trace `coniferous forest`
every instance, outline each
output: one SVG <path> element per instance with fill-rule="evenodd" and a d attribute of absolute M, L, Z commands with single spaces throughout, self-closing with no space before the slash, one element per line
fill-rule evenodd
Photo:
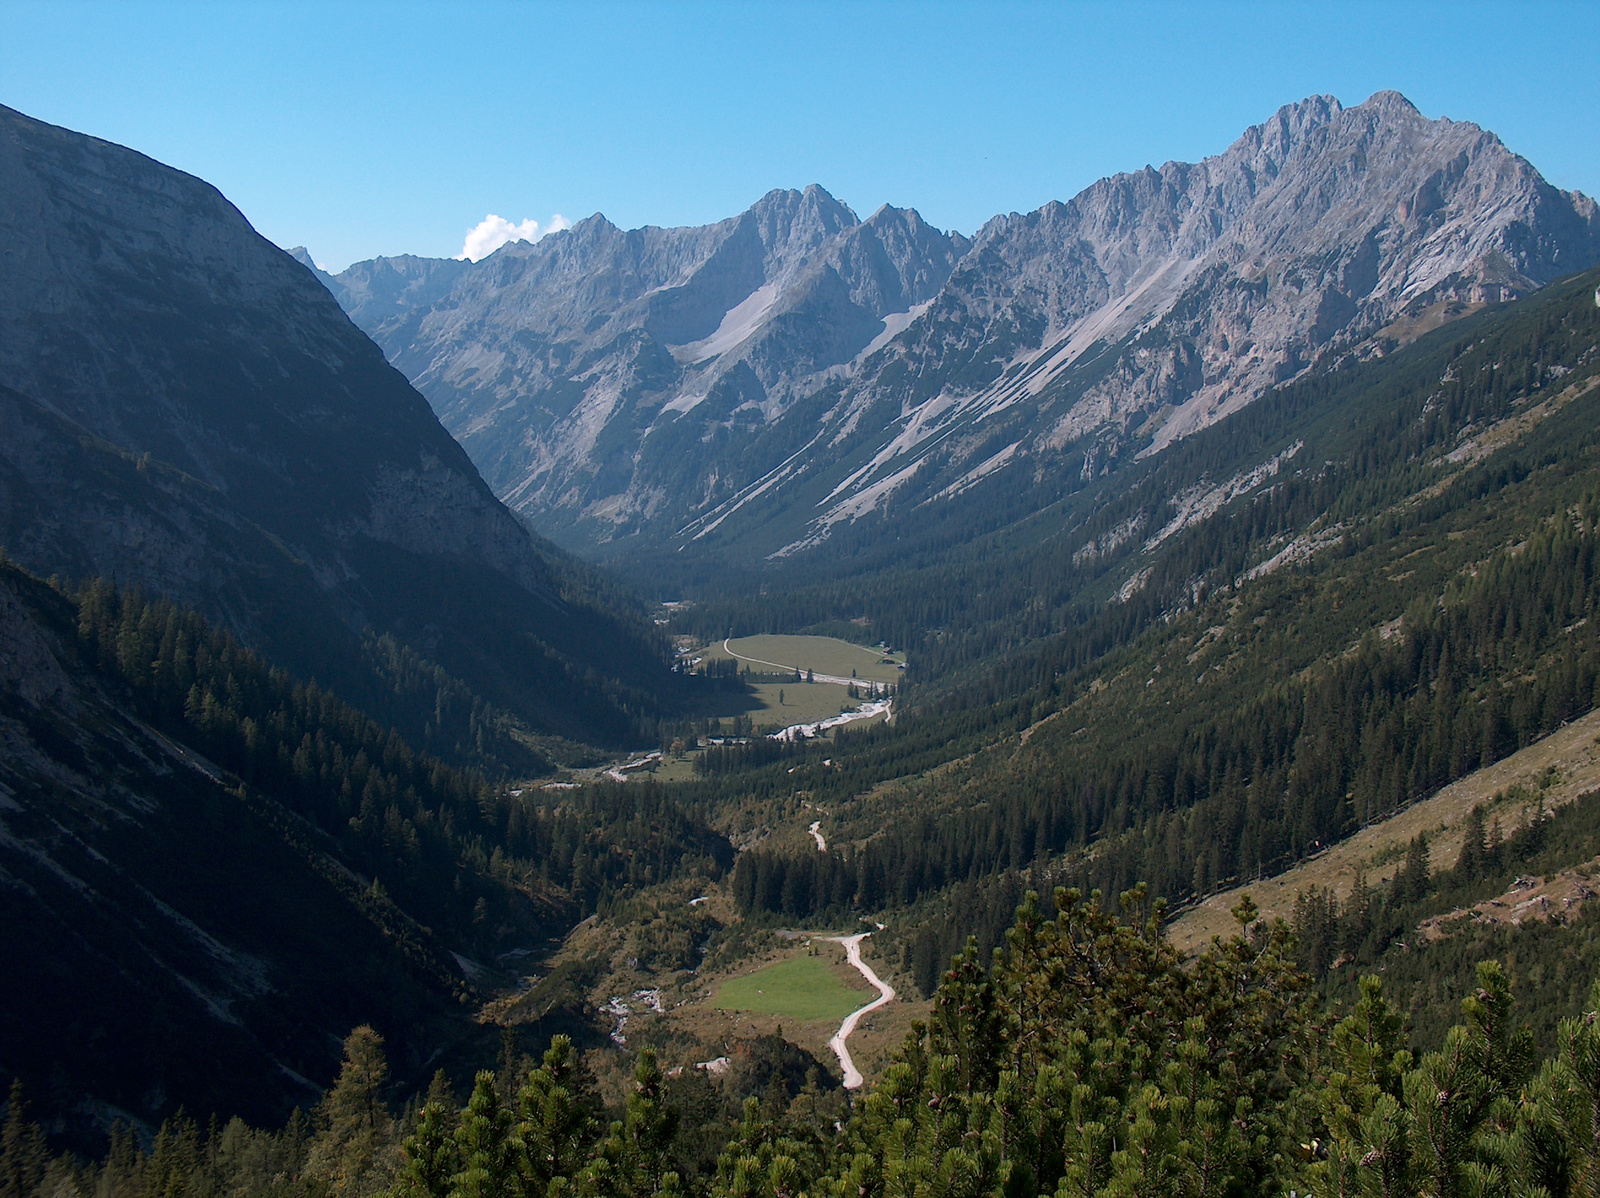
<path fill-rule="evenodd" d="M 1167 538 L 1138 587 L 1109 603 L 1093 594 L 1121 577 L 1107 560 L 1080 556 L 1048 630 L 1013 630 L 1010 645 L 936 635 L 917 645 L 896 721 L 814 743 L 742 738 L 702 755 L 686 781 L 513 787 L 517 746 L 495 713 L 438 689 L 434 721 L 455 762 L 421 751 L 333 693 L 273 665 L 190 608 L 105 579 L 45 583 L 7 565 L 6 586 L 72 684 L 169 746 L 345 902 L 394 963 L 369 969 L 472 1011 L 501 984 L 458 965 L 594 920 L 681 945 L 640 961 L 739 960 L 739 927 L 838 926 L 881 912 L 880 958 L 932 1006 L 863 1097 L 848 1101 L 814 1056 L 786 1069 L 780 1035 L 732 1085 L 660 1060 L 646 1045 L 622 1088 L 591 1075 L 595 962 L 560 965 L 532 992 L 533 1022 L 505 1024 L 498 1069 L 474 1072 L 465 1040 L 429 1085 L 428 1053 L 399 1024 L 351 1032 L 333 1088 L 257 1108 L 254 1123 L 207 1109 L 141 1128 L 114 1119 L 64 1155 L 29 1121 L 26 1085 L 9 1101 L 3 1172 L 7 1193 L 836 1193 L 1580 1193 L 1600 1174 L 1588 1130 L 1597 1108 L 1588 1029 L 1600 947 L 1590 914 L 1518 931 L 1480 931 L 1408 952 L 1418 924 L 1600 855 L 1600 805 L 1592 796 L 1504 827 L 1476 811 L 1457 861 L 1436 861 L 1418 837 L 1386 879 L 1344 895 L 1311 889 L 1277 922 L 1241 906 L 1239 934 L 1186 961 L 1162 938 L 1167 908 L 1293 865 L 1592 711 L 1600 663 L 1593 370 L 1600 322 L 1588 277 L 1450 327 L 1389 359 L 1315 377 L 1262 401 L 1242 450 L 1221 425 L 1193 438 L 1090 518 L 1089 530 L 1165 519 L 1159 496 L 1288 441 L 1323 468 L 1291 474 Z M 10 705 L 37 751 L 70 762 L 85 725 L 81 707 Z M 725 887 L 736 923 L 662 916 L 662 886 Z M 740 826 L 802 820 L 800 803 L 832 813 L 830 845 L 760 836 L 736 852 Z M 1494 451 L 1447 460 L 1464 438 L 1511 424 Z M 1256 568 L 1298 538 L 1316 549 L 1282 568 Z M 686 633 L 713 608 L 689 606 L 679 618 Z M 1019 557 L 1017 586 L 1045 566 Z M 745 685 L 725 668 L 707 686 Z"/>
<path fill-rule="evenodd" d="M 458 966 L 596 920 L 625 934 L 640 968 L 698 969 L 697 960 L 736 962 L 767 929 L 879 918 L 878 958 L 932 1007 L 861 1099 L 848 1100 L 815 1056 L 786 1069 L 781 1033 L 732 1084 L 639 1049 L 632 1081 L 591 1077 L 598 960 L 559 963 L 524 1001 L 532 1022 L 504 1022 L 498 1069 L 474 1070 L 469 1036 L 436 1075 L 404 1020 L 352 1032 L 332 1090 L 283 1096 L 232 1123 L 206 1110 L 74 1137 L 66 1156 L 27 1120 L 28 1088 L 12 1097 L 4 1158 L 7 1193 L 831 1193 L 1582 1193 L 1595 1173 L 1588 1031 L 1600 946 L 1590 913 L 1514 931 L 1477 929 L 1409 950 L 1419 924 L 1600 856 L 1600 804 L 1593 796 L 1501 826 L 1476 810 L 1458 860 L 1441 861 L 1416 837 L 1387 877 L 1345 894 L 1310 889 L 1276 922 L 1242 907 L 1240 934 L 1187 961 L 1162 939 L 1166 910 L 1304 859 L 1591 712 L 1600 668 L 1593 376 L 1600 325 L 1589 276 L 1450 327 L 1389 359 L 1311 378 L 1261 402 L 1244 451 L 1211 428 L 1153 467 L 1146 489 L 1109 497 L 1090 529 L 1116 526 L 1193 478 L 1288 442 L 1325 467 L 1287 476 L 1166 539 L 1139 587 L 1113 602 L 1090 597 L 1122 575 L 1083 557 L 1045 636 L 1018 631 L 1010 648 L 933 636 L 916 649 L 895 720 L 814 743 L 742 737 L 704 752 L 684 781 L 514 787 L 507 727 L 481 707 L 452 714 L 441 686 L 436 720 L 461 766 L 419 750 L 336 695 L 273 665 L 189 608 L 103 579 L 44 583 L 9 565 L 6 582 L 67 675 L 179 751 L 347 903 L 394 963 L 370 968 L 470 1011 L 494 1000 L 500 982 Z M 34 745 L 64 760 L 84 717 L 12 704 Z M 803 823 L 807 806 L 831 813 L 827 848 L 739 830 Z M 662 894 L 724 888 L 733 918 L 673 915 Z M 1512 422 L 1495 450 L 1449 463 L 1451 448 Z M 1298 537 L 1316 550 L 1280 569 L 1255 568 Z M 720 666 L 708 687 L 745 685 Z"/>
<path fill-rule="evenodd" d="M 1240 930 L 1186 963 L 1163 938 L 1162 908 L 1141 890 L 1120 896 L 1118 915 L 1075 891 L 1058 891 L 1048 919 L 1030 892 L 988 963 L 971 941 L 944 976 L 928 1022 L 916 1024 L 877 1085 L 847 1115 L 809 1078 L 795 1089 L 776 1067 L 740 1111 L 707 1109 L 703 1096 L 665 1076 L 651 1050 L 641 1053 L 623 1109 L 609 1120 L 567 1036 L 556 1036 L 539 1059 L 508 1054 L 499 1070 L 480 1071 L 463 1099 L 440 1074 L 425 1093 L 394 1103 L 380 1036 L 367 1026 L 350 1033 L 339 1076 L 313 1111 L 275 1132 L 179 1115 L 163 1124 L 148 1147 L 114 1126 L 107 1155 L 95 1162 L 52 1156 L 18 1086 L 11 1090 L 0 1164 L 5 1193 L 184 1194 L 602 1195 L 971 1194 L 1194 1195 L 1312 1193 L 1571 1195 L 1589 1193 L 1600 1173 L 1600 985 L 1582 1015 L 1562 1021 L 1547 1055 L 1514 1019 L 1511 985 L 1497 961 L 1478 964 L 1474 988 L 1436 1050 L 1408 1048 L 1402 1016 L 1375 975 L 1365 976 L 1347 1008 L 1329 1008 L 1295 960 L 1295 937 L 1281 920 L 1269 927 L 1246 902 L 1235 911 Z"/>

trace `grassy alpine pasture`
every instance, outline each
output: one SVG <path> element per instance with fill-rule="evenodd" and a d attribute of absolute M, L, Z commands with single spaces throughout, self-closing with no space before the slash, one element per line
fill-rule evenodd
<path fill-rule="evenodd" d="M 786 726 L 804 723 L 812 723 L 839 715 L 844 707 L 857 707 L 860 701 L 850 700 L 846 687 L 834 684 L 802 683 L 761 683 L 753 687 L 759 703 L 748 713 L 757 726 L 772 724 Z M 780 691 L 783 702 L 779 703 Z"/>
<path fill-rule="evenodd" d="M 1290 870 L 1217 893 L 1179 915 L 1168 928 L 1168 938 L 1186 954 L 1201 951 L 1214 935 L 1228 936 L 1236 925 L 1230 912 L 1247 891 L 1265 917 L 1291 917 L 1297 896 L 1313 887 L 1330 889 L 1342 899 L 1349 896 L 1358 870 L 1365 873 L 1369 885 L 1386 884 L 1400 866 L 1407 843 L 1419 833 L 1427 836 L 1435 867 L 1448 868 L 1459 856 L 1467 812 L 1481 803 L 1488 818 L 1499 819 L 1508 831 L 1536 804 L 1547 812 L 1558 809 L 1600 786 L 1600 709 L 1595 710 L 1536 742 L 1439 790 L 1436 794 L 1366 828 Z"/>
<path fill-rule="evenodd" d="M 725 982 L 714 996 L 712 1004 L 716 1009 L 753 1012 L 806 1022 L 839 1020 L 872 1000 L 875 992 L 865 988 L 864 980 L 860 989 L 847 986 L 840 976 L 840 969 L 826 957 L 801 955 L 783 960 Z"/>
<path fill-rule="evenodd" d="M 771 672 L 784 669 L 811 670 L 818 674 L 844 678 L 855 677 L 864 682 L 894 683 L 904 675 L 897 665 L 904 661 L 904 652 L 893 652 L 894 665 L 880 665 L 885 655 L 877 650 L 829 637 L 794 635 L 759 635 L 711 643 L 702 655 L 709 659 L 735 658 L 755 672 Z"/>

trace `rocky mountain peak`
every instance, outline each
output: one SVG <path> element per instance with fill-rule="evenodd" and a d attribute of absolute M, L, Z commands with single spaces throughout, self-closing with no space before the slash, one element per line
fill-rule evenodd
<path fill-rule="evenodd" d="M 343 304 L 433 401 L 442 419 L 472 446 L 498 491 L 529 507 L 551 487 L 601 500 L 608 474 L 579 485 L 546 469 L 556 459 L 582 460 L 592 470 L 602 429 L 624 419 L 639 437 L 666 446 L 691 423 L 707 436 L 764 425 L 801 396 L 853 371 L 858 360 L 900 330 L 944 282 L 969 242 L 931 228 L 914 212 L 883 208 L 867 223 L 819 185 L 770 191 L 739 216 L 703 227 L 620 230 L 598 215 L 538 242 L 509 245 L 479 263 L 408 267 L 404 286 L 377 286 L 388 261 L 356 264 L 330 283 Z M 536 435 L 502 435 L 528 418 L 542 428 Z M 641 492 L 618 510 L 632 512 L 651 502 Z M 535 396 L 567 395 L 548 408 Z"/>
<path fill-rule="evenodd" d="M 898 504 L 961 502 L 975 479 L 1024 468 L 1038 476 L 1100 472 L 1128 455 L 1153 452 L 1249 403 L 1269 389 L 1339 355 L 1380 353 L 1407 329 L 1511 298 L 1600 259 L 1600 230 L 1593 202 L 1553 189 L 1493 135 L 1469 123 L 1427 119 L 1400 93 L 1384 91 L 1349 109 L 1327 94 L 1287 104 L 1212 157 L 1110 175 L 1070 198 L 988 220 L 971 240 L 929 228 L 914 211 L 883 206 L 864 222 L 819 187 L 768 193 L 743 215 L 697 230 L 642 230 L 615 234 L 616 253 L 515 284 L 478 266 L 446 295 L 387 325 L 363 322 L 459 436 L 498 492 L 578 545 L 636 535 L 682 542 L 729 537 L 757 509 L 776 531 L 762 552 L 801 553 L 839 525 Z M 516 252 L 530 263 L 562 252 L 544 241 Z M 538 328 L 537 342 L 515 341 L 512 330 Z M 743 447 L 771 444 L 771 460 Z"/>
<path fill-rule="evenodd" d="M 1391 89 L 1385 89 L 1375 92 L 1358 107 L 1380 112 L 1389 117 L 1408 117 L 1421 120 L 1425 119 L 1413 103 L 1399 91 Z M 1322 97 L 1337 106 L 1338 101 L 1330 97 Z"/>
<path fill-rule="evenodd" d="M 827 242 L 861 223 L 853 211 L 816 184 L 810 184 L 803 191 L 775 190 L 766 194 L 749 209 L 746 217 L 755 224 L 767 258 L 765 277 L 767 282 L 780 283 L 798 269 Z"/>
<path fill-rule="evenodd" d="M 819 184 L 811 183 L 800 190 L 788 189 L 774 189 L 763 195 L 747 212 L 765 226 L 773 227 L 795 225 L 831 236 L 860 223 L 859 219 L 849 206 L 837 200 Z"/>

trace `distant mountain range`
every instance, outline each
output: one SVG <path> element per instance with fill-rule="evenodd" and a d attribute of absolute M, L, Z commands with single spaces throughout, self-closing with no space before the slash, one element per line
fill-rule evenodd
<path fill-rule="evenodd" d="M 501 498 L 567 546 L 619 556 L 647 548 L 755 560 L 802 557 L 851 523 L 926 523 L 940 509 L 982 508 L 998 485 L 1024 508 L 1201 429 L 1316 365 L 1377 355 L 1456 315 L 1525 293 L 1600 260 L 1600 216 L 1589 197 L 1556 189 L 1491 133 L 1469 123 L 1426 119 L 1399 93 L 1381 92 L 1354 109 L 1321 95 L 1284 107 L 1216 157 L 1108 177 L 1066 202 L 992 219 L 971 239 L 931 228 L 913 211 L 885 207 L 864 221 L 818 187 L 769 193 L 743 215 L 702 228 L 619 230 L 599 215 L 533 243 L 511 243 L 480 262 L 383 257 L 322 279 L 350 315 L 420 389 Z"/>
<path fill-rule="evenodd" d="M 529 532 L 496 498 L 423 400 L 302 267 L 267 241 L 210 185 L 123 148 L 0 108 L 0 429 L 0 543 L 26 569 L 76 580 L 102 575 L 192 604 L 277 662 L 333 686 L 429 748 L 482 761 L 508 719 L 524 742 L 499 736 L 504 763 L 535 770 L 539 736 L 608 742 L 637 739 L 640 722 L 672 701 L 668 654 L 646 619 L 584 568 Z"/>

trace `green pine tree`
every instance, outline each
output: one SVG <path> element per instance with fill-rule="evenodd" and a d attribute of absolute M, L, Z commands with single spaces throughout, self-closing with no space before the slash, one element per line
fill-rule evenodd
<path fill-rule="evenodd" d="M 461 1116 L 455 1136 L 461 1169 L 452 1181 L 451 1198 L 521 1198 L 527 1192 L 523 1181 L 527 1172 L 519 1130 L 512 1111 L 501 1102 L 494 1072 L 485 1070 L 477 1074 L 473 1092 Z"/>
<path fill-rule="evenodd" d="M 454 1176 L 461 1171 L 460 1151 L 454 1135 L 455 1113 L 453 1106 L 430 1098 L 419 1113 L 414 1131 L 402 1144 L 405 1162 L 401 1168 L 395 1192 L 405 1198 L 446 1198 L 450 1194 Z"/>
<path fill-rule="evenodd" d="M 521 1114 L 520 1134 L 523 1140 L 529 1174 L 529 1192 L 538 1198 L 552 1189 L 564 1189 L 581 1170 L 598 1127 L 590 1099 L 581 1083 L 570 1038 L 564 1035 L 554 1036 L 539 1068 L 531 1072 L 519 1098 Z"/>
<path fill-rule="evenodd" d="M 13 1079 L 10 1087 L 4 1124 L 0 1129 L 0 1198 L 32 1198 L 43 1178 L 48 1159 L 48 1148 L 42 1130 L 28 1118 L 28 1108 L 20 1079 Z"/>
<path fill-rule="evenodd" d="M 647 1198 L 684 1193 L 679 1175 L 671 1166 L 670 1148 L 678 1126 L 678 1112 L 666 1103 L 662 1075 L 653 1050 L 645 1049 L 635 1070 L 633 1091 L 627 1098 L 624 1121 L 614 1123 L 578 1183 L 579 1192 L 599 1198 Z"/>
<path fill-rule="evenodd" d="M 1305 1154 L 1312 1159 L 1325 1155 L 1310 1171 L 1314 1180 L 1332 1193 L 1392 1195 L 1405 1192 L 1411 1169 L 1409 1114 L 1402 1105 L 1404 1077 L 1411 1066 L 1412 1054 L 1402 1047 L 1403 1020 L 1399 1011 L 1384 998 L 1380 979 L 1370 975 L 1360 979 L 1361 997 L 1351 1014 L 1335 1027 L 1332 1038 L 1333 1062 L 1321 1097 L 1327 1137 L 1305 1145 Z"/>

